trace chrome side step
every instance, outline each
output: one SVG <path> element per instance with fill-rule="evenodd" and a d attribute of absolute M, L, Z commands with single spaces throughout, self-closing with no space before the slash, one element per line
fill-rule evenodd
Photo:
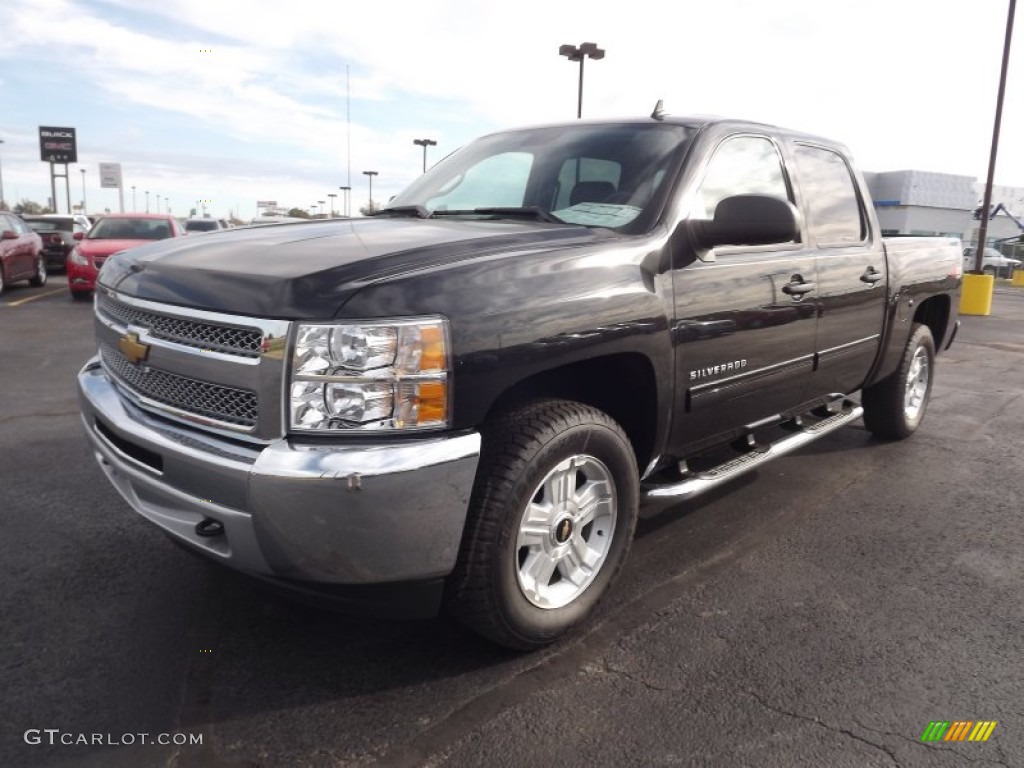
<path fill-rule="evenodd" d="M 811 425 L 799 425 L 794 433 L 766 446 L 763 450 L 751 451 L 706 471 L 692 473 L 679 482 L 665 485 L 643 485 L 641 492 L 641 500 L 665 500 L 681 501 L 695 497 L 712 489 L 771 460 L 792 452 L 860 418 L 864 412 L 860 405 L 846 404 L 842 410 Z"/>

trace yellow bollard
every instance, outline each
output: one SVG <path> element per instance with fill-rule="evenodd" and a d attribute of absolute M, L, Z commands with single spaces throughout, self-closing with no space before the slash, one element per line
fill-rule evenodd
<path fill-rule="evenodd" d="M 1011 285 L 1020 287 L 1024 287 L 1024 269 L 1018 269 L 1014 270 L 1011 282 Z"/>
<path fill-rule="evenodd" d="M 960 304 L 960 313 L 964 315 L 990 315 L 994 290 L 995 279 L 993 275 L 987 274 L 968 274 L 963 275 L 963 283 Z"/>

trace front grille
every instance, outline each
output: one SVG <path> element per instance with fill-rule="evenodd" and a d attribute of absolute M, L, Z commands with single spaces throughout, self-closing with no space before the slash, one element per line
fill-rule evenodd
<path fill-rule="evenodd" d="M 106 345 L 101 345 L 100 350 L 101 359 L 109 373 L 135 393 L 166 406 L 228 424 L 246 428 L 255 428 L 258 416 L 258 400 L 254 392 L 206 382 L 148 367 L 134 365 L 116 350 Z"/>
<path fill-rule="evenodd" d="M 258 328 L 217 324 L 175 317 L 135 307 L 117 300 L 100 291 L 97 300 L 99 311 L 116 321 L 146 328 L 152 337 L 191 347 L 251 358 L 260 357 L 264 333 Z"/>

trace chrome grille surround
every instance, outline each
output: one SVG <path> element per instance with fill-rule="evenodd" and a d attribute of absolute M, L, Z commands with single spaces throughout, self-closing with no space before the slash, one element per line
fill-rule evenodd
<path fill-rule="evenodd" d="M 95 328 L 103 369 L 125 398 L 143 410 L 209 432 L 249 442 L 266 444 L 285 435 L 285 379 L 291 322 L 194 309 L 140 299 L 115 291 L 99 284 L 96 291 Z M 142 361 L 132 362 L 120 351 L 120 345 L 131 337 L 132 344 L 146 347 Z"/>
<path fill-rule="evenodd" d="M 198 415 L 215 421 L 251 429 L 255 427 L 258 416 L 257 395 L 253 392 L 219 385 L 190 378 L 143 365 L 134 365 L 116 350 L 102 343 L 99 350 L 101 359 L 105 367 L 119 382 L 144 399 L 187 413 Z"/>
<path fill-rule="evenodd" d="M 104 291 L 100 291 L 97 296 L 97 309 L 116 322 L 148 329 L 153 338 L 166 340 L 187 346 L 246 357 L 259 357 L 264 334 L 261 328 L 241 325 L 221 325 L 173 316 L 132 306 Z"/>

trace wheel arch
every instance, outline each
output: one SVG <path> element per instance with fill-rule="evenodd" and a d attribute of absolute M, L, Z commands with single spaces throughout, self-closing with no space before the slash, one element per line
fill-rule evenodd
<path fill-rule="evenodd" d="M 935 344 L 936 352 L 943 349 L 947 340 L 946 335 L 949 331 L 951 310 L 951 301 L 948 295 L 943 294 L 931 297 L 922 302 L 917 308 L 913 318 L 913 322 L 922 324 L 927 326 L 931 332 Z"/>
<path fill-rule="evenodd" d="M 654 366 L 647 356 L 639 353 L 621 352 L 570 363 L 534 374 L 513 384 L 496 398 L 487 413 L 485 422 L 497 414 L 529 400 L 548 397 L 581 402 L 603 411 L 620 424 L 630 440 L 638 466 L 642 470 L 655 455 L 658 438 L 658 388 Z"/>

